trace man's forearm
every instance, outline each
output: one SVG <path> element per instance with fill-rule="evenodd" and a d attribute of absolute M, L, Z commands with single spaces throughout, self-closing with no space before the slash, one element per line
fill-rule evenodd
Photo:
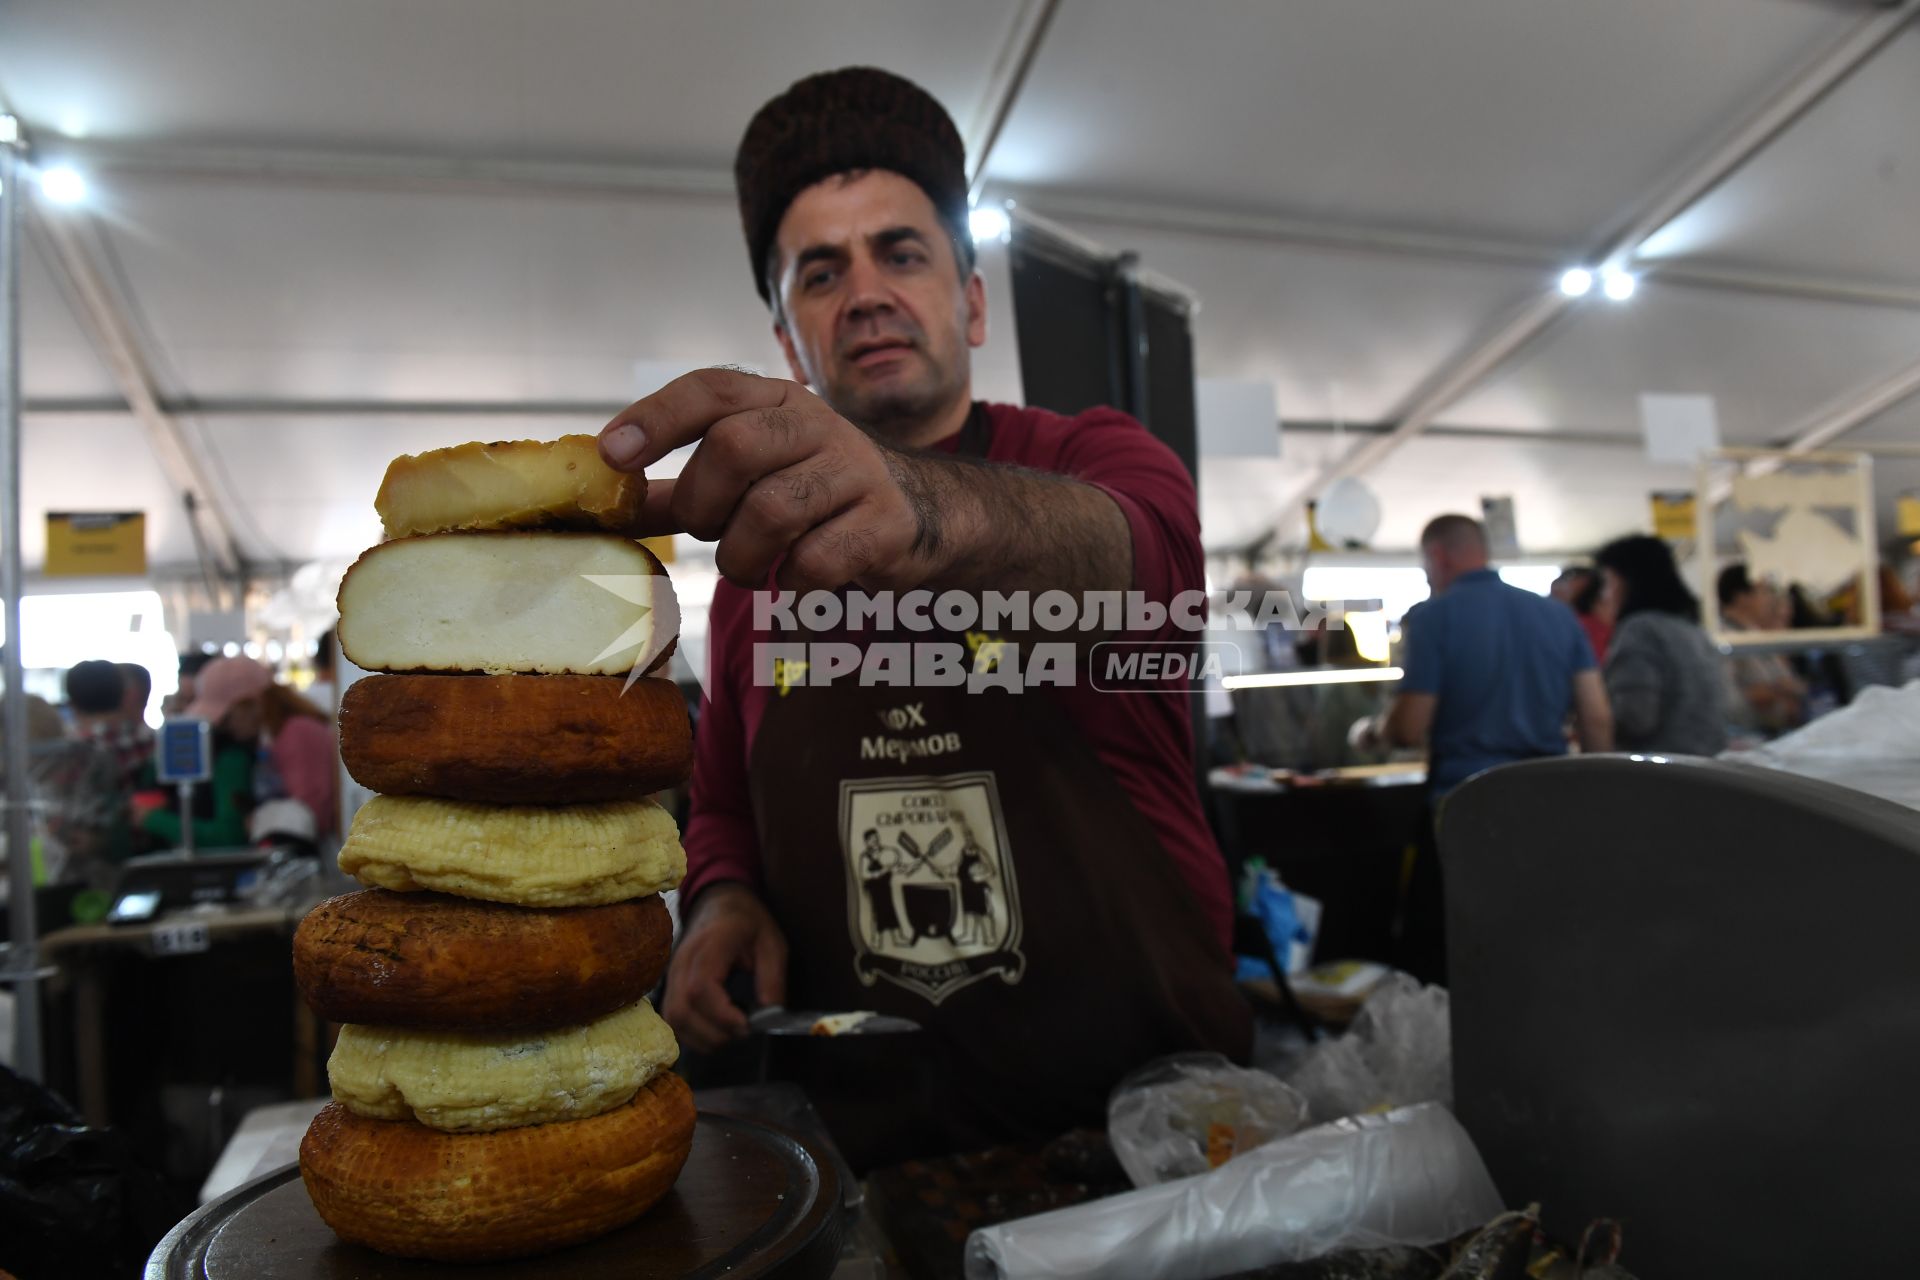
<path fill-rule="evenodd" d="M 1104 490 L 1064 477 L 1012 466 L 925 454 L 896 454 L 889 460 L 913 506 L 919 527 L 916 547 L 935 568 L 926 585 L 970 590 L 1095 592 L 1128 590 L 1134 586 L 1131 529 L 1120 507 Z"/>

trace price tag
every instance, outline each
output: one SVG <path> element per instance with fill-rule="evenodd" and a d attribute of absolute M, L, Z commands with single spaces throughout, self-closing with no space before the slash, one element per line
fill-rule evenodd
<path fill-rule="evenodd" d="M 154 952 L 158 955 L 182 955 L 203 952 L 209 949 L 210 943 L 207 929 L 204 923 L 182 923 L 155 926 L 151 933 Z"/>

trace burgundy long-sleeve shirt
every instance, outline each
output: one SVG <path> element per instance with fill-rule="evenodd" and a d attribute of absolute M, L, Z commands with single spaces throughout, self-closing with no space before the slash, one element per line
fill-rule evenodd
<path fill-rule="evenodd" d="M 1093 409 L 1071 418 L 1044 410 L 987 404 L 992 431 L 986 460 L 1069 476 L 1107 492 L 1119 506 L 1132 532 L 1133 589 L 1165 605 L 1181 592 L 1204 590 L 1204 568 L 1195 487 L 1176 455 L 1135 420 L 1112 409 Z M 1225 947 L 1231 939 L 1232 903 L 1222 858 L 1202 812 L 1193 772 L 1189 696 L 1178 682 L 1160 682 L 1143 692 L 1105 693 L 1090 686 L 1084 669 L 1077 684 L 1022 694 L 1054 697 L 1128 794 L 1190 887 Z M 715 881 L 759 884 L 760 857 L 746 778 L 751 747 L 773 689 L 753 681 L 753 644 L 775 638 L 753 629 L 751 591 L 723 581 L 716 591 L 709 616 L 709 663 L 697 735 L 690 816 L 683 838 L 689 869 L 681 891 L 686 902 Z M 1180 635 L 1170 619 L 1153 638 L 1162 639 Z M 953 448 L 954 437 L 935 448 Z"/>

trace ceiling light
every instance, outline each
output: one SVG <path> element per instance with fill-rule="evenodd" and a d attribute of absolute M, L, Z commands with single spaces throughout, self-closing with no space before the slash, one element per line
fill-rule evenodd
<path fill-rule="evenodd" d="M 975 244 L 1005 239 L 1010 229 L 1010 220 L 1004 208 L 998 205 L 982 205 L 969 210 L 969 229 Z"/>
<path fill-rule="evenodd" d="M 40 174 L 40 182 L 43 193 L 48 199 L 58 204 L 72 205 L 83 201 L 87 194 L 87 185 L 83 176 L 71 167 L 65 165 L 42 170 Z"/>
<path fill-rule="evenodd" d="M 1602 286 L 1605 297 L 1616 302 L 1624 302 L 1632 297 L 1637 287 L 1637 277 L 1631 273 L 1617 268 L 1609 267 L 1602 270 Z"/>
<path fill-rule="evenodd" d="M 1576 267 L 1564 272 L 1559 280 L 1559 289 L 1565 296 L 1578 298 L 1585 295 L 1591 290 L 1593 283 L 1593 273 L 1584 268 Z"/>

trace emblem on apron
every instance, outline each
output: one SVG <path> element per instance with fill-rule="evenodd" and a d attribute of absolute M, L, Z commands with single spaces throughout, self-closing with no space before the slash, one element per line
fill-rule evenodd
<path fill-rule="evenodd" d="M 883 977 L 938 1004 L 956 990 L 996 974 L 1007 984 L 1019 983 L 1026 964 L 1019 948 L 1022 928 L 1018 894 L 995 778 L 989 771 L 942 776 L 843 779 L 840 789 L 840 831 L 848 884 L 848 918 L 854 946 L 854 970 L 864 986 Z"/>

